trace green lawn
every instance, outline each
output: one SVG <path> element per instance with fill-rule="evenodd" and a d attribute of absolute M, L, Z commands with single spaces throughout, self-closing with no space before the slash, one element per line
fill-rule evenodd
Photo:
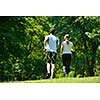
<path fill-rule="evenodd" d="M 100 76 L 95 76 L 97 77 L 91 77 L 77 78 L 69 78 L 71 77 L 65 78 L 52 79 L 48 79 L 34 80 L 20 81 L 14 82 L 13 83 L 96 83 L 100 83 Z M 13 82 L 10 82 L 11 83 Z"/>

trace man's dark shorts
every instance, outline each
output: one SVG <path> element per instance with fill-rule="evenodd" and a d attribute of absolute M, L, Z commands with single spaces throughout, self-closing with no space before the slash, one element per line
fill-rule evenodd
<path fill-rule="evenodd" d="M 55 64 L 56 62 L 56 55 L 58 55 L 54 52 L 47 52 L 47 62 L 50 63 Z"/>

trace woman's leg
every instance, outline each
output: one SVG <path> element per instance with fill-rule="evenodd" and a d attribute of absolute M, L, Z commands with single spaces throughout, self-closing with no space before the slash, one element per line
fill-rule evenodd
<path fill-rule="evenodd" d="M 63 54 L 62 56 L 63 68 L 64 74 L 65 76 L 67 72 L 66 71 L 66 54 Z"/>
<path fill-rule="evenodd" d="M 66 54 L 66 71 L 68 75 L 70 71 L 70 69 L 71 58 L 71 54 Z"/>

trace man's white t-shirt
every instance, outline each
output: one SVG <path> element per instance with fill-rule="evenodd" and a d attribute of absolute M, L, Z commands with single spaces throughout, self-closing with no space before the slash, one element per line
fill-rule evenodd
<path fill-rule="evenodd" d="M 71 49 L 73 46 L 73 44 L 70 40 L 68 45 L 65 40 L 64 42 L 62 42 L 63 47 L 64 46 L 62 54 L 72 54 Z"/>
<path fill-rule="evenodd" d="M 55 52 L 56 54 L 57 50 L 57 45 L 59 45 L 59 39 L 55 36 L 51 34 L 45 37 L 46 45 L 45 50 L 46 48 L 47 52 Z"/>

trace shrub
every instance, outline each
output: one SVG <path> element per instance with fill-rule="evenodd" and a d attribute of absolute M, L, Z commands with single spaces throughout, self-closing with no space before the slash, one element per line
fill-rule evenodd
<path fill-rule="evenodd" d="M 64 74 L 62 70 L 58 70 L 57 72 L 56 70 L 55 77 L 56 78 L 60 78 L 64 76 Z"/>
<path fill-rule="evenodd" d="M 75 77 L 75 71 L 73 71 L 69 72 L 68 78 L 69 77 Z"/>
<path fill-rule="evenodd" d="M 82 75 L 80 74 L 78 74 L 77 77 L 78 78 L 82 77 Z"/>
<path fill-rule="evenodd" d="M 100 66 L 98 65 L 97 64 L 95 71 L 95 76 L 100 76 Z"/>

